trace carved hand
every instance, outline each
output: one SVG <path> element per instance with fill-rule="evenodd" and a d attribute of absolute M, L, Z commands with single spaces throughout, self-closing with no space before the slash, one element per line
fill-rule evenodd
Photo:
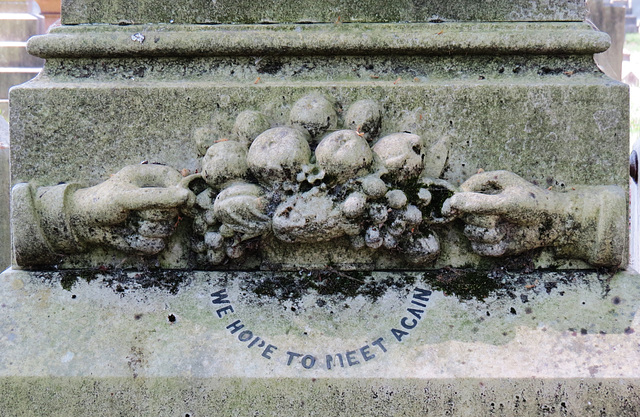
<path fill-rule="evenodd" d="M 462 192 L 456 194 L 446 201 L 443 207 L 443 212 L 460 215 L 466 224 L 464 232 L 471 242 L 473 250 L 479 254 L 489 256 L 497 256 L 517 254 L 534 248 L 552 245 L 562 235 L 568 232 L 569 209 L 570 205 L 566 194 L 558 193 L 543 189 L 532 184 L 513 173 L 506 171 L 494 171 L 475 175 L 461 185 Z"/>
<path fill-rule="evenodd" d="M 72 195 L 69 211 L 73 231 L 82 242 L 104 244 L 128 252 L 137 252 L 149 255 L 156 254 L 165 248 L 165 239 L 172 234 L 178 215 L 178 208 L 189 200 L 195 198 L 189 190 L 177 186 L 182 177 L 175 169 L 160 165 L 134 165 L 125 167 L 106 181 L 93 187 L 79 189 Z"/>
<path fill-rule="evenodd" d="M 506 171 L 494 171 L 475 175 L 461 185 L 462 192 L 456 194 L 446 201 L 443 207 L 443 214 L 459 215 L 466 224 L 464 231 L 476 253 L 487 256 L 498 256 L 518 254 L 537 247 L 553 246 L 558 254 L 565 257 L 582 259 L 596 266 L 617 267 L 625 263 L 626 199 L 624 190 L 616 186 L 585 186 L 565 192 L 554 192 L 537 187 L 513 173 Z"/>

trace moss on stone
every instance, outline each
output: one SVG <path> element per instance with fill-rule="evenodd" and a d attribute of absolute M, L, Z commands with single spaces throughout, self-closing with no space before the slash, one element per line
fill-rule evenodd
<path fill-rule="evenodd" d="M 435 289 L 442 291 L 446 294 L 454 295 L 461 300 L 468 300 L 474 298 L 478 300 L 483 300 L 501 287 L 500 280 L 502 279 L 494 274 L 485 271 L 473 269 L 458 269 L 449 268 L 437 271 L 430 271 L 423 274 L 423 279 Z"/>

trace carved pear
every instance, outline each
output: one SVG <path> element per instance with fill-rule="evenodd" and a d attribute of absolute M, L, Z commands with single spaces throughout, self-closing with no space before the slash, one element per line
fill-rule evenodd
<path fill-rule="evenodd" d="M 216 219 L 222 223 L 225 228 L 244 235 L 243 238 L 250 238 L 264 233 L 269 227 L 271 218 L 264 213 L 266 204 L 263 196 L 263 192 L 261 188 L 253 184 L 241 183 L 237 183 L 223 190 L 216 198 L 214 205 L 214 212 Z"/>

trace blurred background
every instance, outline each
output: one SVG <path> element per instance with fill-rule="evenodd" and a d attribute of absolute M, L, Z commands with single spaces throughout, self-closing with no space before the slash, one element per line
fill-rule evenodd
<path fill-rule="evenodd" d="M 8 120 L 8 91 L 11 86 L 23 83 L 34 77 L 40 70 L 43 64 L 42 60 L 28 55 L 25 46 L 29 37 L 44 33 L 53 25 L 60 21 L 60 0 L 0 0 L 0 115 Z"/>
<path fill-rule="evenodd" d="M 640 0 L 586 0 L 589 10 L 588 21 L 595 27 L 608 33 L 612 39 L 612 45 L 609 50 L 601 54 L 597 54 L 595 58 L 598 65 L 604 72 L 612 78 L 623 81 L 630 86 L 631 103 L 630 138 L 630 146 L 633 146 L 640 136 L 640 36 L 638 28 L 640 13 Z"/>

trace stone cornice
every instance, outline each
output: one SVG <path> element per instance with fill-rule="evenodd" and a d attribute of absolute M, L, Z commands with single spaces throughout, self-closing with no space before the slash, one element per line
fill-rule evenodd
<path fill-rule="evenodd" d="M 379 54 L 392 55 L 589 55 L 607 50 L 610 44 L 609 35 L 594 30 L 585 23 L 437 23 L 393 24 L 339 24 L 255 25 L 177 25 L 157 24 L 124 26 L 102 25 L 60 26 L 46 35 L 31 38 L 28 44 L 28 53 L 43 58 L 80 58 L 238 56 L 337 56 L 356 55 L 363 56 Z"/>

